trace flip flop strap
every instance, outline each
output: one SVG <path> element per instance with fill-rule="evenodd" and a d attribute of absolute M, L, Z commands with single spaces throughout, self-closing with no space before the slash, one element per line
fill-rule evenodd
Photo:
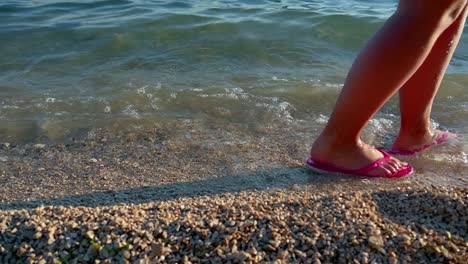
<path fill-rule="evenodd" d="M 368 172 L 377 168 L 381 165 L 387 162 L 391 157 L 388 153 L 380 149 L 376 149 L 379 151 L 383 154 L 383 158 L 377 160 L 369 164 L 362 168 L 355 170 L 352 171 L 353 173 L 358 174 L 365 174 Z"/>
<path fill-rule="evenodd" d="M 449 132 L 447 131 L 443 131 L 442 135 L 437 139 L 436 144 L 440 145 L 441 144 L 445 143 L 449 137 Z"/>
<path fill-rule="evenodd" d="M 424 145 L 418 148 L 410 150 L 391 150 L 390 152 L 391 154 L 400 155 L 414 155 L 435 145 L 440 145 L 446 142 L 448 142 L 447 141 L 449 137 L 449 133 L 448 131 L 444 131 L 440 137 L 433 143 Z"/>

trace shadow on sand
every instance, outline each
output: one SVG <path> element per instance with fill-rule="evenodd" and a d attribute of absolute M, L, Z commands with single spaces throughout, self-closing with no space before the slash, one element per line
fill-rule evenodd
<path fill-rule="evenodd" d="M 363 180 L 343 176 L 317 175 L 302 167 L 288 167 L 261 171 L 217 178 L 213 178 L 190 182 L 180 182 L 157 186 L 151 186 L 93 193 L 27 202 L 20 202 L 0 204 L 0 209 L 27 209 L 42 205 L 86 206 L 91 207 L 114 205 L 122 203 L 129 204 L 137 204 L 158 201 L 172 200 L 185 197 L 197 197 L 207 195 L 215 195 L 252 190 L 265 190 L 277 188 L 290 188 L 296 185 L 302 185 L 307 187 L 307 191 L 335 190 L 336 186 L 341 186 L 351 192 L 350 185 L 358 185 Z M 467 208 L 463 200 L 446 195 L 422 191 L 403 191 L 399 190 L 385 191 L 373 189 L 374 185 L 370 184 L 364 189 L 373 190 L 366 198 L 374 201 L 380 214 L 388 221 L 402 225 L 404 229 L 410 229 L 418 233 L 418 237 L 423 237 L 425 233 L 434 231 L 443 236 L 449 232 L 456 236 L 467 239 L 466 219 L 458 219 L 468 215 Z M 338 206 L 343 199 L 330 193 L 315 200 L 306 200 L 292 203 L 284 201 L 274 205 L 287 211 L 292 215 L 308 208 L 321 215 L 317 220 L 317 226 L 325 230 L 330 227 L 328 215 L 331 209 L 337 215 L 341 215 L 348 209 Z M 426 247 L 412 253 L 405 246 L 393 243 L 390 249 L 396 252 L 405 252 L 411 255 L 415 262 L 426 263 L 432 259 L 449 261 L 446 257 Z M 367 243 L 366 231 L 370 220 L 368 215 L 362 215 L 354 220 L 352 226 L 348 226 L 350 234 L 358 230 L 362 230 L 361 242 Z M 362 249 L 362 244 L 350 245 L 346 234 L 345 236 L 334 236 L 332 241 L 333 245 L 347 245 L 348 249 L 358 252 Z M 24 217 L 15 217 L 7 229 L 20 228 L 28 228 Z M 298 222 L 289 217 L 285 222 L 284 228 L 293 233 L 301 232 L 298 228 Z M 339 253 L 336 247 L 331 255 L 322 257 L 325 262 L 337 262 Z M 310 242 L 309 248 L 315 248 L 319 253 L 327 250 L 324 243 Z M 335 226 L 345 226 L 351 223 L 345 218 L 337 216 Z M 166 228 L 169 236 L 176 235 L 173 228 Z M 177 225 L 188 224 L 178 219 L 170 225 Z M 186 230 L 197 230 L 194 225 Z M 205 256 L 206 251 L 200 251 L 201 256 Z M 386 184 L 395 184 L 390 179 Z M 374 179 L 373 183 L 378 184 L 378 180 Z M 372 254 L 381 254 L 375 250 Z M 221 240 L 215 243 L 222 243 Z"/>
<path fill-rule="evenodd" d="M 0 203 L 0 210 L 13 209 L 28 209 L 43 205 L 44 206 L 56 205 L 69 206 L 82 206 L 93 207 L 114 205 L 122 203 L 133 204 L 137 204 L 158 201 L 172 200 L 184 197 L 197 197 L 207 195 L 217 195 L 225 193 L 233 193 L 251 190 L 265 190 L 277 188 L 285 188 L 292 187 L 296 185 L 312 185 L 318 189 L 322 189 L 335 184 L 341 181 L 349 181 L 350 179 L 343 176 L 317 175 L 306 168 L 297 166 L 299 167 L 291 167 L 257 171 L 252 173 L 245 173 L 217 178 L 212 178 L 189 182 L 177 182 L 163 185 L 153 186 L 147 186 L 117 190 L 113 190 L 76 195 L 47 199 L 6 203 Z"/>
<path fill-rule="evenodd" d="M 468 208 L 464 202 L 456 199 L 447 195 L 439 194 L 438 195 L 428 192 L 418 192 L 393 190 L 391 191 L 384 191 L 373 193 L 373 199 L 378 206 L 378 209 L 382 216 L 394 223 L 398 223 L 407 226 L 414 226 L 413 230 L 421 234 L 426 232 L 430 229 L 435 231 L 444 236 L 448 236 L 447 231 L 451 234 L 459 236 L 466 240 L 468 239 L 468 228 L 467 224 Z"/>

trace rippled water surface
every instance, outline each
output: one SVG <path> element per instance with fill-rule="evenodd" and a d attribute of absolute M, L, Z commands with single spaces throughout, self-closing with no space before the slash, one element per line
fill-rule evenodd
<path fill-rule="evenodd" d="M 304 127 L 313 133 L 306 137 L 311 140 L 325 123 L 352 61 L 365 42 L 395 10 L 396 1 L 359 0 L 298 0 L 206 1 L 86 0 L 80 1 L 38 0 L 34 1 L 4 0 L 0 5 L 0 142 L 35 141 L 39 139 L 66 140 L 80 133 L 89 133 L 99 128 L 120 130 L 147 127 L 166 120 L 204 120 L 208 122 L 225 122 L 245 127 Z M 433 109 L 434 125 L 457 131 L 460 135 L 468 133 L 468 35 L 464 34 Z M 376 138 L 387 145 L 398 130 L 398 102 L 393 98 L 370 123 L 366 134 L 369 139 Z M 438 157 L 467 165 L 467 140 L 461 138 L 452 151 Z"/>

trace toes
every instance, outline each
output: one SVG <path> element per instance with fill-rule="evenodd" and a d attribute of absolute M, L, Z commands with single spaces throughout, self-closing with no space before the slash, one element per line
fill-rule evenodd
<path fill-rule="evenodd" d="M 409 165 L 407 162 L 399 161 L 398 159 L 398 164 L 401 166 L 405 167 Z"/>
<path fill-rule="evenodd" d="M 388 172 L 387 176 L 388 175 L 394 174 L 398 172 L 398 166 L 397 166 L 393 164 L 387 163 L 382 165 L 383 170 L 384 169 Z"/>
<path fill-rule="evenodd" d="M 394 170 L 397 170 L 403 166 L 399 161 L 395 160 L 390 160 L 385 164 L 390 167 Z"/>
<path fill-rule="evenodd" d="M 375 169 L 370 172 L 369 172 L 368 176 L 375 177 L 388 177 L 392 175 L 393 173 L 387 168 L 382 165 L 381 166 Z"/>
<path fill-rule="evenodd" d="M 408 163 L 406 162 L 401 161 L 393 157 L 390 157 L 392 158 L 388 161 L 390 162 L 394 162 L 404 167 L 408 166 Z"/>
<path fill-rule="evenodd" d="M 409 166 L 408 163 L 404 162 L 402 162 L 399 160 L 392 157 L 391 159 L 390 159 L 385 163 L 381 165 L 382 170 L 386 172 L 385 176 L 389 176 L 397 174 L 400 171 L 408 167 Z"/>

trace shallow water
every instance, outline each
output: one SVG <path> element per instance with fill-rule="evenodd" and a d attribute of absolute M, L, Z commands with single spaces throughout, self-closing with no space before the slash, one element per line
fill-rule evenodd
<path fill-rule="evenodd" d="M 263 127 L 278 128 L 282 133 L 286 126 L 291 136 L 309 143 L 325 124 L 352 61 L 367 39 L 379 28 L 395 9 L 396 1 L 330 0 L 302 1 L 261 0 L 253 1 L 144 1 L 140 0 L 92 1 L 37 0 L 31 1 L 8 0 L 0 3 L 0 105 L 0 142 L 66 141 L 73 137 L 93 134 L 96 129 L 103 128 L 109 131 L 140 130 L 172 120 L 186 120 L 205 124 L 206 133 L 214 133 L 209 124 L 233 124 L 250 128 L 255 137 L 255 130 Z M 433 108 L 434 125 L 455 131 L 461 135 L 468 134 L 468 35 L 464 34 Z M 394 98 L 371 120 L 364 136 L 375 145 L 389 146 L 398 128 L 398 103 Z M 436 159 L 448 161 L 450 166 L 433 172 L 449 176 L 451 167 L 466 174 L 468 142 L 465 137 L 444 148 L 436 150 L 432 156 L 416 158 L 426 162 Z M 301 129 L 309 132 L 303 135 L 299 133 Z"/>

